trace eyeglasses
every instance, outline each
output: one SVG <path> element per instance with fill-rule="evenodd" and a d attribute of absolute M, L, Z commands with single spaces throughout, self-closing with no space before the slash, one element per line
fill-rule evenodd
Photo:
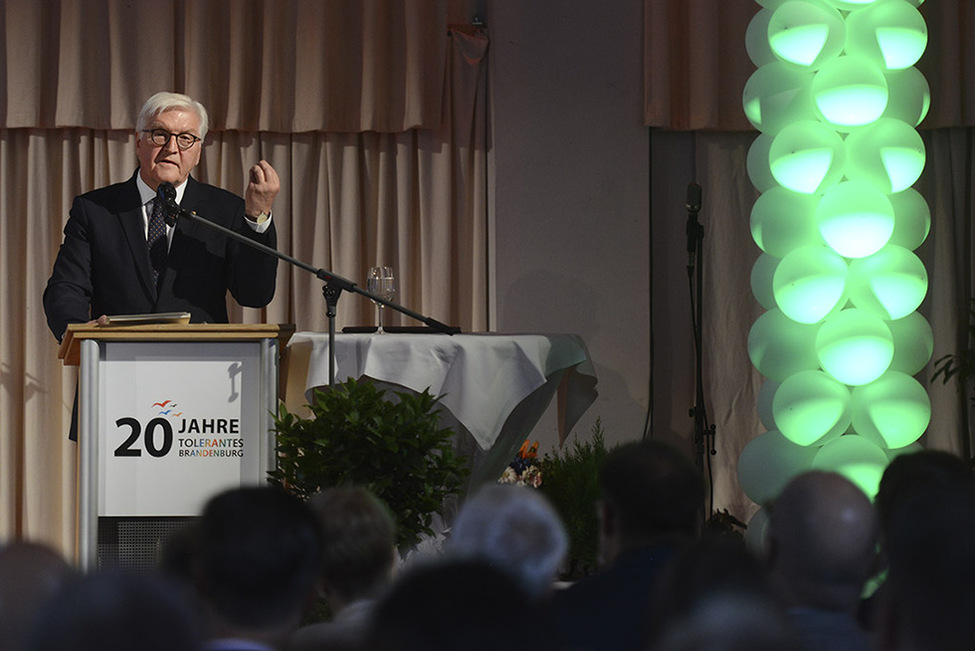
<path fill-rule="evenodd" d="M 171 138 L 175 136 L 177 145 L 180 150 L 188 150 L 202 139 L 190 133 L 182 133 L 176 134 L 163 129 L 152 129 L 150 130 L 142 130 L 142 133 L 148 133 L 152 143 L 157 146 L 166 146 L 169 142 Z"/>

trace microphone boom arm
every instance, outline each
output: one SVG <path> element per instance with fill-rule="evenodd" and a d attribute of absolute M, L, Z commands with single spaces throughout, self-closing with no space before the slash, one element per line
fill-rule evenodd
<path fill-rule="evenodd" d="M 422 315 L 396 303 L 385 299 L 359 287 L 356 283 L 343 277 L 313 266 L 261 243 L 253 240 L 237 232 L 215 223 L 193 212 L 180 207 L 173 201 L 168 203 L 174 214 L 206 226 L 251 247 L 278 258 L 292 265 L 308 271 L 324 282 L 340 291 L 360 294 L 375 302 L 391 308 L 427 325 L 433 329 L 446 334 L 456 334 L 461 330 L 455 326 L 449 326 L 429 317 Z"/>

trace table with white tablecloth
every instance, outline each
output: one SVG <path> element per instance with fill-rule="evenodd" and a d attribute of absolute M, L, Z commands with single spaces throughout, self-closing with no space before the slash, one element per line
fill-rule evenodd
<path fill-rule="evenodd" d="M 472 458 L 471 486 L 498 478 L 556 395 L 560 444 L 597 397 L 594 367 L 582 338 L 571 334 L 542 335 L 538 334 L 362 334 L 336 333 L 334 357 L 337 383 L 352 378 L 369 377 L 385 388 L 421 392 L 428 388 L 444 408 L 442 424 L 454 428 L 458 437 L 456 449 Z M 298 332 L 289 340 L 285 395 L 289 409 L 309 399 L 312 389 L 329 385 L 329 342 L 327 333 Z"/>

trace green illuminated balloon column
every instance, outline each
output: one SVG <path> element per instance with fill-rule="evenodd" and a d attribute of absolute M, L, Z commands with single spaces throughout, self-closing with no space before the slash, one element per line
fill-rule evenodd
<path fill-rule="evenodd" d="M 930 229 L 930 213 L 923 197 L 913 188 L 925 164 L 925 149 L 916 128 L 928 111 L 930 95 L 926 80 L 914 66 L 927 46 L 927 30 L 915 0 L 758 0 L 762 7 L 751 22 L 746 35 L 747 52 L 757 68 L 744 87 L 743 106 L 748 119 L 761 132 L 747 153 L 748 176 L 762 193 L 751 210 L 752 237 L 763 252 L 752 269 L 752 292 L 766 310 L 752 326 L 747 343 L 751 361 L 766 379 L 758 400 L 758 412 L 767 431 L 749 443 L 739 457 L 739 479 L 746 494 L 760 505 L 776 495 L 790 478 L 809 468 L 835 470 L 854 480 L 872 498 L 888 460 L 903 450 L 915 449 L 930 420 L 930 402 L 922 385 L 913 377 L 929 362 L 933 348 L 931 325 L 916 311 L 927 293 L 928 273 L 914 252 Z"/>

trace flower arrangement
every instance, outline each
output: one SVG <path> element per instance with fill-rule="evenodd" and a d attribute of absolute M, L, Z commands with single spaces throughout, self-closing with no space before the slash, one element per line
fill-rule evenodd
<path fill-rule="evenodd" d="M 536 441 L 530 445 L 527 439 L 497 482 L 503 484 L 527 485 L 538 489 L 542 484 L 542 471 L 540 463 L 537 457 L 539 442 Z"/>

